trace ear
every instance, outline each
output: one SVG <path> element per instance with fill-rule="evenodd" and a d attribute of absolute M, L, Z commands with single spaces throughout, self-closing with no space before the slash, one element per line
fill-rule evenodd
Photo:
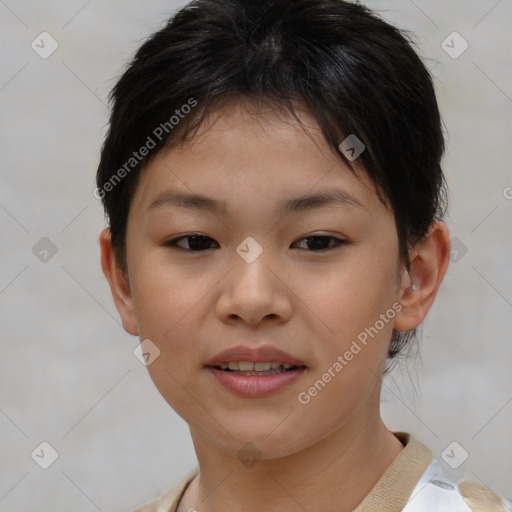
<path fill-rule="evenodd" d="M 428 312 L 432 304 L 446 272 L 450 258 L 450 237 L 448 229 L 445 223 L 441 221 L 434 221 L 431 225 L 427 234 L 410 252 L 411 265 L 410 272 L 404 269 L 402 276 L 398 300 L 402 306 L 402 310 L 395 316 L 394 328 L 399 331 L 405 331 L 413 329 L 421 324 Z"/>
<path fill-rule="evenodd" d="M 105 228 L 101 233 L 99 238 L 101 250 L 101 264 L 103 272 L 109 284 L 115 305 L 121 317 L 123 326 L 126 331 L 134 336 L 138 335 L 138 328 L 134 312 L 133 301 L 130 288 L 124 273 L 119 266 L 111 242 L 111 234 L 109 229 Z"/>

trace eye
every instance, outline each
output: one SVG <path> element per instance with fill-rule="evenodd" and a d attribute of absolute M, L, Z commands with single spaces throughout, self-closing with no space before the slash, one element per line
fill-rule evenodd
<path fill-rule="evenodd" d="M 333 236 L 323 235 L 310 235 L 312 236 L 304 237 L 298 241 L 305 241 L 311 247 L 314 252 L 327 251 L 344 244 L 349 243 L 347 241 Z M 333 239 L 334 243 L 329 245 L 328 241 Z"/>
<path fill-rule="evenodd" d="M 201 252 L 210 249 L 212 242 L 218 246 L 217 242 L 208 236 L 197 234 L 190 235 L 185 235 L 166 241 L 164 245 L 173 249 L 182 250 L 192 252 Z M 333 236 L 323 235 L 312 235 L 307 237 L 302 238 L 298 242 L 304 241 L 310 247 L 306 247 L 306 250 L 310 250 L 316 252 L 327 251 L 344 244 L 348 243 L 347 241 Z M 184 246 L 179 244 L 184 244 Z"/>
<path fill-rule="evenodd" d="M 164 245 L 173 249 L 184 250 L 194 252 L 200 252 L 209 249 L 211 242 L 216 242 L 211 238 L 204 235 L 194 234 L 192 235 L 186 235 L 167 241 Z M 179 246 L 179 242 L 189 240 L 185 243 L 187 247 Z"/>

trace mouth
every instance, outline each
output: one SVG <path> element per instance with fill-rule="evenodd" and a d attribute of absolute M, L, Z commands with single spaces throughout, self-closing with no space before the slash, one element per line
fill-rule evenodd
<path fill-rule="evenodd" d="M 241 361 L 239 362 L 225 362 L 215 366 L 207 366 L 206 368 L 214 378 L 214 382 L 220 384 L 223 389 L 244 398 L 263 398 L 276 393 L 290 386 L 307 371 L 306 365 L 294 365 L 277 361 L 265 362 L 253 362 Z"/>
<path fill-rule="evenodd" d="M 294 365 L 277 361 L 263 362 L 257 362 L 241 361 L 237 362 L 233 361 L 228 361 L 212 367 L 219 370 L 238 375 L 253 376 L 259 376 L 274 375 L 293 371 L 299 368 L 305 368 L 305 365 Z"/>
<path fill-rule="evenodd" d="M 268 396 L 290 386 L 306 372 L 307 368 L 303 361 L 271 345 L 264 345 L 257 347 L 246 345 L 239 345 L 221 352 L 207 362 L 205 366 L 216 383 L 229 392 L 247 398 L 260 398 Z"/>

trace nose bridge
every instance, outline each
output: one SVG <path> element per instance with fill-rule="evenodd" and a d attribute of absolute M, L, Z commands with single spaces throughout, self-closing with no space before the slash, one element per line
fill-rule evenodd
<path fill-rule="evenodd" d="M 237 293 L 241 293 L 250 297 L 252 294 L 256 299 L 256 295 L 260 295 L 259 300 L 263 300 L 273 293 L 274 281 L 275 277 L 268 267 L 272 265 L 273 260 L 271 253 L 271 249 L 265 248 L 253 237 L 247 237 L 244 241 L 239 244 L 236 249 L 236 254 L 233 258 L 234 270 L 232 278 L 233 284 L 237 289 Z"/>
<path fill-rule="evenodd" d="M 250 289 L 253 289 L 262 293 L 271 292 L 275 285 L 272 272 L 270 272 L 269 268 L 271 264 L 265 256 L 261 256 L 251 263 L 247 263 L 243 261 L 237 262 L 235 271 L 238 275 L 238 279 Z"/>
<path fill-rule="evenodd" d="M 273 318 L 277 316 L 287 319 L 291 311 L 291 304 L 285 285 L 278 279 L 279 271 L 275 268 L 276 261 L 270 249 L 264 249 L 254 237 L 248 237 L 238 245 L 232 259 L 233 269 L 229 274 L 218 304 L 218 314 L 225 319 L 229 318 L 238 317 L 249 323 L 256 323 L 267 316 Z"/>

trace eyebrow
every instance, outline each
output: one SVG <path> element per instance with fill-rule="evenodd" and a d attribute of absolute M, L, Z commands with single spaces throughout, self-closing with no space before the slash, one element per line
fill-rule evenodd
<path fill-rule="evenodd" d="M 337 189 L 330 189 L 312 194 L 284 200 L 279 203 L 277 210 L 280 215 L 285 216 L 292 213 L 297 213 L 323 207 L 334 205 L 349 206 L 368 211 L 368 208 L 359 200 L 345 191 Z M 162 206 L 171 206 L 184 208 L 197 211 L 205 211 L 224 216 L 228 216 L 228 207 L 225 201 L 218 200 L 199 194 L 190 194 L 174 193 L 170 191 L 166 191 L 157 196 L 155 200 L 151 202 L 148 207 L 148 211 Z"/>

